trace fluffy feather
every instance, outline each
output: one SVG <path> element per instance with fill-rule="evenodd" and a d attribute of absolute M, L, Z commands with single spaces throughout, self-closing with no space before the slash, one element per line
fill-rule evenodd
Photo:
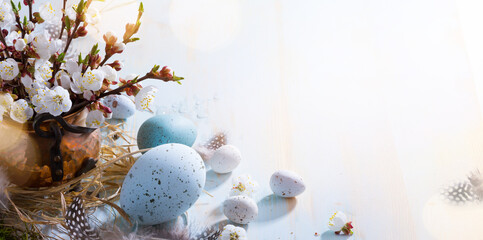
<path fill-rule="evenodd" d="M 102 227 L 100 232 L 101 239 L 110 240 L 217 240 L 220 233 L 219 229 L 213 227 L 209 228 L 205 228 L 201 231 L 198 230 L 200 227 L 194 224 L 190 224 L 189 226 L 181 226 L 179 225 L 170 227 L 164 224 L 153 226 L 141 226 L 134 232 L 125 232 L 116 226 Z"/>
<path fill-rule="evenodd" d="M 6 173 L 4 169 L 2 168 L 0 168 L 0 208 L 6 209 L 9 205 L 9 202 L 6 195 L 6 190 L 9 184 L 10 184 Z"/>
<path fill-rule="evenodd" d="M 203 144 L 198 145 L 193 147 L 200 155 L 204 161 L 205 161 L 209 160 L 217 149 L 224 145 L 226 145 L 228 140 L 227 135 L 225 132 L 219 132 L 215 134 L 208 140 L 208 141 Z"/>
<path fill-rule="evenodd" d="M 468 178 L 469 181 L 473 189 L 474 194 L 477 196 L 478 200 L 483 200 L 483 177 L 479 170 L 477 169 L 476 171 L 472 172 Z"/>

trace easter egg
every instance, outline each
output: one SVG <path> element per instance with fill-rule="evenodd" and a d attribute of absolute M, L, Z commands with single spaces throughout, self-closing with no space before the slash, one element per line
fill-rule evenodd
<path fill-rule="evenodd" d="M 150 148 L 169 143 L 180 143 L 188 146 L 192 146 L 196 139 L 197 135 L 197 131 L 193 122 L 186 118 L 179 115 L 160 115 L 149 118 L 141 125 L 137 135 L 137 140 L 139 149 Z"/>
<path fill-rule="evenodd" d="M 304 182 L 302 178 L 297 174 L 291 171 L 283 170 L 279 170 L 274 173 L 271 177 L 270 182 L 270 186 L 275 195 L 282 197 L 294 197 L 304 192 L 306 187 Z"/>
<path fill-rule="evenodd" d="M 224 145 L 216 150 L 211 158 L 209 159 L 208 164 L 210 165 L 214 172 L 219 173 L 228 173 L 233 171 L 239 164 L 241 160 L 241 154 L 239 150 L 235 146 L 229 145 Z"/>
<path fill-rule="evenodd" d="M 117 119 L 125 119 L 130 117 L 134 114 L 136 109 L 135 105 L 132 100 L 127 97 L 128 96 L 120 95 L 109 95 L 102 99 L 104 100 L 103 101 L 104 105 L 108 107 L 112 110 L 112 118 Z"/>
<path fill-rule="evenodd" d="M 154 148 L 148 151 L 139 158 L 130 169 L 124 180 L 120 196 L 120 203 L 122 208 L 131 218 L 136 220 L 143 225 L 152 225 L 162 223 L 176 218 L 190 208 L 196 201 L 199 197 L 205 185 L 206 171 L 203 161 L 197 152 L 186 145 L 178 144 L 166 144 Z"/>
<path fill-rule="evenodd" d="M 258 207 L 255 201 L 251 198 L 246 196 L 239 195 L 230 197 L 224 201 L 223 206 L 223 211 L 225 216 L 231 221 L 240 224 L 246 224 L 254 220 L 258 215 Z"/>

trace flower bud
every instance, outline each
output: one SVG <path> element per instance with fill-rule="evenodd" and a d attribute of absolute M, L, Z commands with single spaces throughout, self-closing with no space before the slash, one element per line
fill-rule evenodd
<path fill-rule="evenodd" d="M 25 30 L 28 31 L 33 31 L 35 27 L 35 24 L 31 21 L 29 21 L 25 27 Z"/>
<path fill-rule="evenodd" d="M 83 26 L 81 26 L 81 28 L 80 26 L 74 36 L 75 37 L 82 37 L 86 36 L 88 32 L 86 28 Z"/>
<path fill-rule="evenodd" d="M 120 71 L 122 68 L 123 67 L 121 62 L 118 60 L 116 60 L 112 63 L 106 65 L 108 65 L 115 69 L 116 71 Z"/>
<path fill-rule="evenodd" d="M 117 43 L 117 38 L 114 34 L 113 32 L 109 31 L 107 33 L 103 35 L 103 38 L 106 43 L 106 45 L 112 46 Z"/>
<path fill-rule="evenodd" d="M 85 22 L 86 18 L 86 14 L 84 13 L 80 14 L 78 14 L 77 17 L 78 20 L 82 22 Z"/>
<path fill-rule="evenodd" d="M 90 65 L 91 69 L 96 69 L 99 65 L 101 61 L 101 58 L 99 54 L 95 54 L 97 55 L 90 55 Z"/>
<path fill-rule="evenodd" d="M 118 54 L 123 52 L 125 48 L 125 44 L 120 42 L 121 43 L 118 43 L 114 44 L 113 48 L 112 49 L 114 53 L 118 53 Z"/>
<path fill-rule="evenodd" d="M 172 69 L 166 66 L 164 66 L 159 73 L 160 73 L 160 76 L 163 77 L 170 79 L 174 78 L 173 77 L 173 73 Z"/>

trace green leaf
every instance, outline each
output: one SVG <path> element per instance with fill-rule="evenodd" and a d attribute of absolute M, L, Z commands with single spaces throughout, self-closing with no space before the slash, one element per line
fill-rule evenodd
<path fill-rule="evenodd" d="M 43 23 L 45 20 L 41 18 L 39 12 L 35 12 L 34 14 L 33 12 L 33 16 L 34 16 L 36 21 L 38 22 L 36 23 Z"/>
<path fill-rule="evenodd" d="M 152 69 L 152 71 L 153 73 L 158 71 L 160 67 L 160 65 L 155 65 Z"/>
<path fill-rule="evenodd" d="M 64 19 L 65 26 L 67 31 L 70 32 L 71 26 L 71 22 L 68 16 L 65 16 Z"/>
<path fill-rule="evenodd" d="M 57 57 L 57 61 L 60 62 L 64 62 L 65 53 L 64 52 L 58 55 L 60 56 Z"/>
<path fill-rule="evenodd" d="M 140 40 L 140 38 L 132 38 L 128 41 L 133 42 Z"/>
<path fill-rule="evenodd" d="M 28 20 L 26 16 L 24 16 L 23 23 L 23 25 L 27 26 L 26 25 L 28 24 Z"/>
<path fill-rule="evenodd" d="M 82 53 L 79 53 L 78 59 L 78 63 L 81 64 L 83 62 Z"/>
<path fill-rule="evenodd" d="M 179 81 L 184 79 L 184 77 L 180 77 L 175 75 L 174 74 L 173 72 L 173 79 L 174 81 L 178 81 L 179 83 Z"/>
<path fill-rule="evenodd" d="M 90 55 L 91 54 L 92 55 L 96 55 L 99 51 L 98 47 L 98 43 L 97 43 L 92 47 Z"/>
<path fill-rule="evenodd" d="M 76 12 L 79 14 L 81 14 L 83 11 L 85 7 L 85 1 L 83 0 L 81 0 L 78 5 Z"/>
<path fill-rule="evenodd" d="M 90 55 L 87 55 L 83 61 L 84 62 L 82 63 L 87 65 L 89 63 Z"/>
<path fill-rule="evenodd" d="M 13 0 L 10 1 L 10 2 L 12 6 L 12 9 L 15 14 L 18 14 L 18 10 L 14 2 L 13 1 Z"/>
<path fill-rule="evenodd" d="M 18 5 L 18 9 L 20 12 L 21 8 L 21 3 L 19 1 Z"/>
<path fill-rule="evenodd" d="M 137 81 L 139 77 L 140 76 L 136 76 L 132 81 L 131 79 L 131 81 L 134 85 Z"/>
<path fill-rule="evenodd" d="M 141 1 L 139 8 L 138 12 L 139 11 L 140 12 L 144 12 L 144 9 L 143 4 Z"/>

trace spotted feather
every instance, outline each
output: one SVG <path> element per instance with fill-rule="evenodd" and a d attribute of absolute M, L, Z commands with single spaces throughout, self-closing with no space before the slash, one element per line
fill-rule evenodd
<path fill-rule="evenodd" d="M 206 144 L 205 143 L 206 148 L 213 150 L 216 150 L 227 143 L 227 137 L 225 133 L 221 132 L 220 132 L 216 134 L 209 140 L 208 140 Z"/>
<path fill-rule="evenodd" d="M 463 204 L 468 202 L 472 202 L 478 199 L 473 190 L 473 189 L 472 185 L 468 182 L 464 181 L 466 182 L 458 182 L 451 185 L 442 190 L 442 194 L 449 202 L 457 204 Z"/>
<path fill-rule="evenodd" d="M 67 209 L 65 219 L 67 227 L 68 232 L 72 239 L 79 240 L 100 240 L 99 235 L 97 231 L 91 227 L 86 216 L 82 198 L 80 197 L 74 197 L 73 201 Z"/>

